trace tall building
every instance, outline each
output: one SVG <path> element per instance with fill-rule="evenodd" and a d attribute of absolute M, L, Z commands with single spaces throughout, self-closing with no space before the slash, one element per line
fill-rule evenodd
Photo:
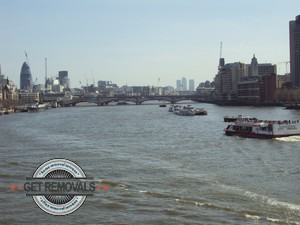
<path fill-rule="evenodd" d="M 234 100 L 236 97 L 238 93 L 238 82 L 242 80 L 241 79 L 247 75 L 247 68 L 246 64 L 240 62 L 237 62 L 233 63 L 229 63 L 219 68 L 219 71 L 214 80 L 215 82 L 215 86 L 216 94 L 218 99 L 227 100 Z"/>
<path fill-rule="evenodd" d="M 4 80 L 5 78 L 5 77 L 1 72 L 1 63 L 0 66 L 0 80 Z"/>
<path fill-rule="evenodd" d="M 32 78 L 30 68 L 26 62 L 24 62 L 21 69 L 20 78 L 20 89 L 23 90 L 32 91 Z"/>
<path fill-rule="evenodd" d="M 109 81 L 105 81 L 99 80 L 98 83 L 98 87 L 101 89 L 107 89 L 105 88 L 109 85 Z"/>
<path fill-rule="evenodd" d="M 258 62 L 256 56 L 255 58 L 255 53 L 253 57 L 254 58 L 252 58 L 250 66 L 251 66 L 251 72 L 250 76 L 258 76 Z"/>
<path fill-rule="evenodd" d="M 184 76 L 182 79 L 182 91 L 187 91 L 187 80 Z"/>
<path fill-rule="evenodd" d="M 295 20 L 289 22 L 289 26 L 290 46 L 290 71 L 291 83 L 292 81 L 294 87 L 300 87 L 300 15 L 298 15 Z"/>
<path fill-rule="evenodd" d="M 195 80 L 191 79 L 189 81 L 189 91 L 195 91 L 195 86 L 194 81 Z"/>
<path fill-rule="evenodd" d="M 59 75 L 58 80 L 59 78 L 60 85 L 64 86 L 66 88 L 70 88 L 70 81 L 68 77 L 68 71 L 59 71 Z"/>
<path fill-rule="evenodd" d="M 181 91 L 181 80 L 176 80 L 176 89 L 179 91 Z"/>

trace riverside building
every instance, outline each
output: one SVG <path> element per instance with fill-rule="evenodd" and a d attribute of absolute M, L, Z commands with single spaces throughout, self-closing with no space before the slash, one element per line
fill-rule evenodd
<path fill-rule="evenodd" d="M 290 46 L 290 78 L 293 86 L 296 87 L 300 87 L 300 15 L 298 15 L 295 20 L 290 21 L 289 24 L 289 28 Z"/>
<path fill-rule="evenodd" d="M 261 101 L 262 98 L 259 96 L 265 96 L 257 93 L 257 89 L 261 80 L 263 80 L 263 77 L 273 75 L 277 73 L 276 65 L 272 65 L 271 63 L 267 63 L 259 64 L 254 54 L 250 64 L 245 64 L 240 62 L 230 63 L 225 64 L 225 61 L 222 57 L 222 64 L 220 60 L 219 71 L 214 80 L 215 82 L 215 92 L 217 100 L 231 101 L 249 99 L 254 102 Z M 246 91 L 247 88 L 253 88 L 252 90 Z M 263 89 L 260 88 L 259 92 L 263 92 Z M 249 98 L 246 96 L 251 96 Z"/>

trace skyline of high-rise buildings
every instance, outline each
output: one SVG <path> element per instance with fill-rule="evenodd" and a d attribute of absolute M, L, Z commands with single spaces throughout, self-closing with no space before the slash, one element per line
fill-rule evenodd
<path fill-rule="evenodd" d="M 290 80 L 293 87 L 300 87 L 300 15 L 297 15 L 294 20 L 289 21 L 290 53 L 290 75 L 291 79 Z M 268 74 L 273 71 L 264 71 L 269 69 L 273 70 L 271 63 L 259 64 L 259 66 L 257 60 L 254 54 L 250 66 L 246 69 L 248 70 L 247 75 L 256 76 L 260 76 L 263 74 Z M 33 85 L 33 81 L 31 73 L 30 68 L 27 62 L 24 62 L 22 66 L 20 77 L 20 89 L 25 90 L 31 90 Z M 194 88 L 188 88 L 188 86 L 193 86 L 189 84 L 191 82 L 184 77 L 180 80 L 177 80 L 176 86 L 178 90 L 185 91 L 193 89 Z M 66 87 L 69 87 L 70 82 L 68 78 L 68 71 L 60 71 L 59 78 L 60 84 L 62 84 Z M 221 67 L 225 65 L 224 58 L 220 58 L 220 62 L 219 66 Z M 275 68 L 275 73 L 277 72 Z M 1 66 L 0 69 L 1 72 Z"/>
<path fill-rule="evenodd" d="M 181 92 L 182 91 L 187 91 L 187 80 L 184 76 L 181 81 L 182 83 L 181 82 L 182 88 Z"/>
<path fill-rule="evenodd" d="M 189 79 L 189 86 L 188 90 L 191 91 L 195 91 L 195 83 L 193 79 Z"/>
<path fill-rule="evenodd" d="M 195 91 L 195 83 L 194 79 L 189 79 L 188 81 L 186 77 L 182 77 L 182 79 L 180 80 L 176 80 L 176 89 L 179 91 Z"/>
<path fill-rule="evenodd" d="M 290 21 L 289 24 L 289 28 L 290 46 L 290 77 L 293 87 L 300 87 L 300 15 L 298 15 L 295 20 Z"/>

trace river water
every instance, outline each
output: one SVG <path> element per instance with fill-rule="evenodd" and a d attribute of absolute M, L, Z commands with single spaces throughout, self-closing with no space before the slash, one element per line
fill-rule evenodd
<path fill-rule="evenodd" d="M 194 104 L 194 106 L 206 108 L 208 116 L 183 117 L 168 112 L 166 108 L 161 108 L 157 105 L 85 107 L 77 107 L 50 109 L 44 112 L 34 113 L 22 113 L 0 116 L 0 183 L 0 224 L 300 224 L 300 137 L 293 137 L 270 140 L 251 139 L 225 136 L 222 131 L 227 125 L 223 120 L 223 116 L 246 115 L 263 119 L 299 120 L 300 111 L 284 109 L 280 107 L 224 107 L 208 104 Z M 37 207 L 31 197 L 26 196 L 23 190 L 11 190 L 10 185 L 23 185 L 26 177 L 30 177 L 41 163 L 54 158 L 65 158 L 76 162 L 89 177 L 93 177 L 99 184 L 108 186 L 108 190 L 102 190 L 95 192 L 94 196 L 88 196 L 81 208 L 68 216 L 57 216 L 49 215 Z"/>

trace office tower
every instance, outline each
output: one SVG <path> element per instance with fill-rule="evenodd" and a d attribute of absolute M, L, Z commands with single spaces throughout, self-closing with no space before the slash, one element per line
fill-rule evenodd
<path fill-rule="evenodd" d="M 176 89 L 179 91 L 181 91 L 181 80 L 176 80 Z"/>
<path fill-rule="evenodd" d="M 32 78 L 30 68 L 26 62 L 24 62 L 21 69 L 20 78 L 20 89 L 22 90 L 26 90 L 31 92 L 32 90 Z"/>
<path fill-rule="evenodd" d="M 300 87 L 300 15 L 298 15 L 295 20 L 289 22 L 289 26 L 290 46 L 290 73 L 291 81 L 294 87 Z"/>
<path fill-rule="evenodd" d="M 0 81 L 5 79 L 5 77 L 1 72 L 1 63 L 0 65 Z M 0 94 L 1 96 L 1 92 Z"/>
<path fill-rule="evenodd" d="M 187 80 L 184 76 L 182 79 L 182 91 L 187 91 Z"/>
<path fill-rule="evenodd" d="M 189 91 L 195 91 L 195 88 L 194 81 L 195 80 L 191 79 L 189 81 Z"/>
<path fill-rule="evenodd" d="M 66 88 L 70 88 L 70 81 L 68 77 L 68 71 L 59 71 L 59 77 L 58 77 L 60 84 L 61 85 Z"/>

